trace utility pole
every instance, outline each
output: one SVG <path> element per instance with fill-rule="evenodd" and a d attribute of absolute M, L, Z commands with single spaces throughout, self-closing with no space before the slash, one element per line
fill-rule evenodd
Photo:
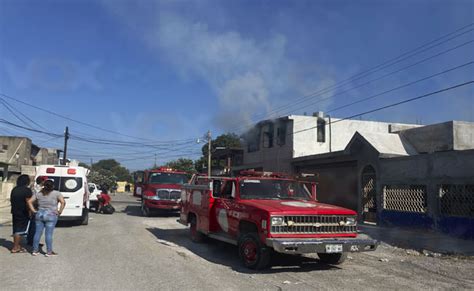
<path fill-rule="evenodd" d="M 90 166 L 92 170 L 93 161 L 92 157 L 90 160 Z"/>
<path fill-rule="evenodd" d="M 69 137 L 69 133 L 68 126 L 66 126 L 65 131 L 64 140 L 64 144 L 63 159 L 63 163 L 61 164 L 66 165 L 67 153 L 67 145 Z"/>
<path fill-rule="evenodd" d="M 211 132 L 210 129 L 207 133 L 208 145 L 208 177 L 212 176 L 211 175 Z"/>
<path fill-rule="evenodd" d="M 155 170 L 157 167 L 157 155 L 155 152 L 154 157 L 155 158 L 154 165 Z"/>

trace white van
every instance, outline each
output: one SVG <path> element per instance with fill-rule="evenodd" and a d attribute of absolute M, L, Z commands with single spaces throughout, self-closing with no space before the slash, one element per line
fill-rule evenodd
<path fill-rule="evenodd" d="M 89 193 L 87 179 L 86 175 L 90 172 L 85 167 L 61 165 L 42 165 L 36 167 L 36 177 L 41 176 L 45 176 L 54 181 L 54 189 L 60 191 L 64 197 L 66 205 L 62 213 L 59 217 L 59 220 L 75 221 L 79 224 L 88 225 Z"/>
<path fill-rule="evenodd" d="M 89 201 L 90 205 L 89 209 L 92 209 L 97 210 L 99 204 L 98 200 L 97 195 L 100 195 L 102 192 L 99 186 L 94 183 L 88 183 L 89 197 Z"/>

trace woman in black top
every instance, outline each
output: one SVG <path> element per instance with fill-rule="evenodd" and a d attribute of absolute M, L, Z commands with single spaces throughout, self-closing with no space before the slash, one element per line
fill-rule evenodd
<path fill-rule="evenodd" d="M 28 224 L 30 215 L 27 204 L 27 200 L 32 197 L 32 191 L 28 186 L 30 182 L 29 176 L 25 175 L 20 175 L 17 180 L 17 186 L 12 190 L 10 198 L 11 204 L 11 210 L 13 225 L 13 248 L 11 249 L 11 253 L 17 253 L 27 251 L 20 246 L 21 236 L 27 234 L 28 230 Z"/>

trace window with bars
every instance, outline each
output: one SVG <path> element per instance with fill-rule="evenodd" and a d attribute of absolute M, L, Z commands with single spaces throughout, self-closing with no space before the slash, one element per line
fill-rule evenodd
<path fill-rule="evenodd" d="M 387 210 L 398 211 L 402 212 L 425 213 L 427 212 L 427 193 L 425 185 L 386 185 L 383 189 L 383 208 Z"/>
<path fill-rule="evenodd" d="M 459 217 L 474 218 L 474 184 L 448 184 L 446 185 L 440 185 L 439 190 L 439 201 L 440 211 L 442 215 L 447 216 L 454 216 Z"/>

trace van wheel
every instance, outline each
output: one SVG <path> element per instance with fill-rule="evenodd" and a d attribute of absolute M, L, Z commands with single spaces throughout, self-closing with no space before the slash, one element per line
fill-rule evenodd
<path fill-rule="evenodd" d="M 257 269 L 255 270 L 263 269 L 269 266 L 270 262 L 271 254 L 270 249 L 263 245 L 260 240 L 256 233 L 247 233 L 242 236 L 239 240 L 238 246 L 239 252 L 239 256 L 244 266 L 251 269 Z"/>
<path fill-rule="evenodd" d="M 204 242 L 205 238 L 205 235 L 198 230 L 197 227 L 197 223 L 196 216 L 195 218 L 194 216 L 190 218 L 190 235 L 191 241 L 195 242 L 196 243 L 200 243 Z"/>
<path fill-rule="evenodd" d="M 141 208 L 142 216 L 146 217 L 150 217 L 150 210 L 145 204 L 145 202 L 142 198 Z"/>
<path fill-rule="evenodd" d="M 319 256 L 320 261 L 326 264 L 337 265 L 341 264 L 345 261 L 347 257 L 347 253 L 336 253 L 332 254 L 324 253 L 318 253 L 318 258 Z"/>
<path fill-rule="evenodd" d="M 87 208 L 83 208 L 82 215 L 81 223 L 79 224 L 84 225 L 88 225 L 89 215 L 89 210 Z"/>

